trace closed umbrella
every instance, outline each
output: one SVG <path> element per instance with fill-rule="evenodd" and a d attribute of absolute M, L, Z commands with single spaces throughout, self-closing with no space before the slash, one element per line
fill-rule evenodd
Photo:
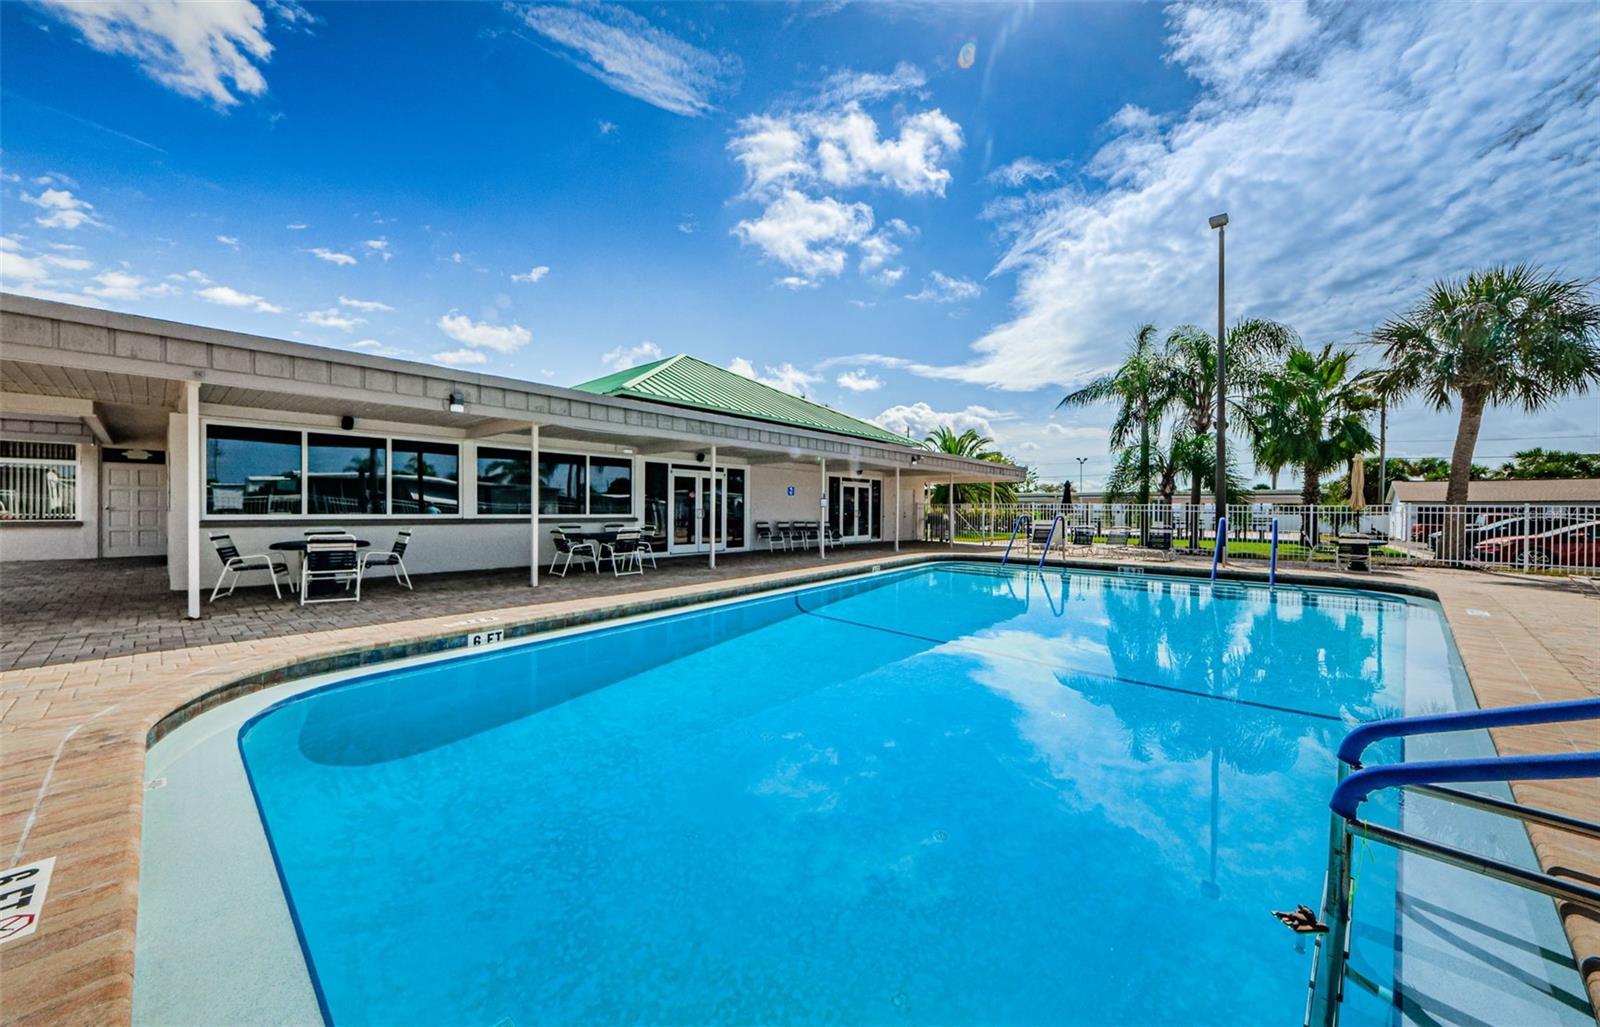
<path fill-rule="evenodd" d="M 1364 509 L 1366 505 L 1364 493 L 1365 489 L 1364 460 L 1363 455 L 1357 455 L 1352 462 L 1350 476 L 1350 505 L 1353 511 L 1360 512 Z"/>

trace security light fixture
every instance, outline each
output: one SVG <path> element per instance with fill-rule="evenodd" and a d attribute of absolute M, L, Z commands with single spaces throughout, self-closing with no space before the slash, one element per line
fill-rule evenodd
<path fill-rule="evenodd" d="M 914 465 L 920 462 L 922 456 L 914 454 L 910 458 L 910 462 Z"/>
<path fill-rule="evenodd" d="M 1209 218 L 1209 226 L 1213 229 L 1219 229 L 1224 227 L 1230 222 L 1227 213 L 1222 213 Z"/>
<path fill-rule="evenodd" d="M 448 408 L 451 413 L 465 413 L 465 399 L 463 393 L 459 391 L 454 391 L 450 394 Z"/>

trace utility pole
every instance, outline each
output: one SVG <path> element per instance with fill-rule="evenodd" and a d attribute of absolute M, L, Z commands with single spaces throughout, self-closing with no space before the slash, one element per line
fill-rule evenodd
<path fill-rule="evenodd" d="M 1084 466 L 1088 458 L 1082 457 L 1076 458 L 1079 465 L 1080 474 L 1079 489 L 1080 495 L 1084 492 Z"/>

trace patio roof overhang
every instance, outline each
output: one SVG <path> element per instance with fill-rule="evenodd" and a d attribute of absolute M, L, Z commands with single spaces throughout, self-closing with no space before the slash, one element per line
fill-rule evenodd
<path fill-rule="evenodd" d="M 116 444 L 122 426 L 133 432 L 143 410 L 179 411 L 188 383 L 197 383 L 200 405 L 423 426 L 467 439 L 526 438 L 529 425 L 540 424 L 542 445 L 563 441 L 624 447 L 642 454 L 686 451 L 716 445 L 721 454 L 758 463 L 823 461 L 852 469 L 897 470 L 906 476 L 946 482 L 1021 481 L 1026 469 L 862 439 L 552 386 L 7 294 L 0 294 L 0 407 L 38 413 L 51 410 L 83 417 L 105 444 Z M 450 410 L 452 395 L 463 399 L 461 413 Z"/>

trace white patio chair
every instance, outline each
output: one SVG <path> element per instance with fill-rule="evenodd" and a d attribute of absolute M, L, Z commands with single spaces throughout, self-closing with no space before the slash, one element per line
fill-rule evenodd
<path fill-rule="evenodd" d="M 363 576 L 371 566 L 390 566 L 394 568 L 394 578 L 409 590 L 413 588 L 407 569 L 404 564 L 403 557 L 410 543 L 413 532 L 409 529 L 399 530 L 391 551 L 371 551 L 361 554 L 360 569 Z"/>
<path fill-rule="evenodd" d="M 275 595 L 281 599 L 281 591 L 278 584 L 278 576 L 282 574 L 293 593 L 295 585 L 286 561 L 274 555 L 264 554 L 241 554 L 228 533 L 213 533 L 209 535 L 223 566 L 208 602 L 214 602 L 221 590 L 224 580 L 232 573 L 225 596 L 233 593 L 242 574 L 253 571 L 266 571 L 270 573 Z"/>
<path fill-rule="evenodd" d="M 595 543 L 590 540 L 575 540 L 568 536 L 566 532 L 559 528 L 552 532 L 552 538 L 556 551 L 548 573 L 565 577 L 573 560 L 588 560 L 592 562 L 597 573 L 599 568 L 599 554 Z M 557 572 L 558 562 L 561 566 Z"/>
<path fill-rule="evenodd" d="M 614 576 L 621 576 L 627 574 L 643 574 L 642 554 L 640 533 L 635 529 L 620 531 L 615 540 L 605 546 L 602 555 L 611 561 Z M 635 568 L 631 570 L 622 569 L 628 567 Z"/>
<path fill-rule="evenodd" d="M 353 538 L 318 537 L 308 540 L 301 572 L 300 602 L 302 606 L 312 603 L 360 601 L 361 563 L 356 542 Z M 344 584 L 343 592 L 315 599 L 309 598 L 311 584 L 326 581 Z"/>

